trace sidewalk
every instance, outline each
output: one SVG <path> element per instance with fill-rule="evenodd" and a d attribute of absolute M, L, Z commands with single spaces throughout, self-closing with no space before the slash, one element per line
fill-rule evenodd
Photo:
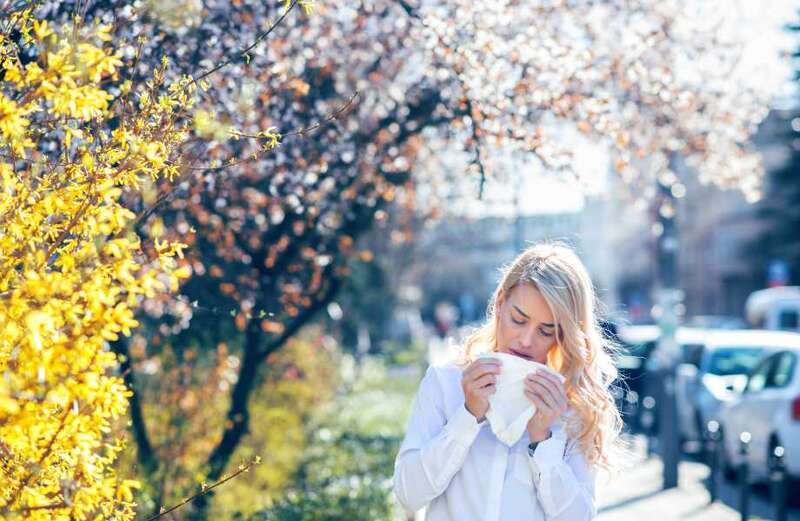
<path fill-rule="evenodd" d="M 738 492 L 734 485 L 723 483 L 719 494 L 722 500 L 709 505 L 709 495 L 704 483 L 710 469 L 704 464 L 684 460 L 679 467 L 679 488 L 661 491 L 661 479 L 662 465 L 657 456 L 646 458 L 643 442 L 637 438 L 635 442 L 636 459 L 632 467 L 623 471 L 610 482 L 599 477 L 597 485 L 598 521 L 625 521 L 645 519 L 649 516 L 654 516 L 660 521 L 678 520 L 717 521 L 738 521 L 741 514 L 734 508 L 738 503 Z M 763 493 L 753 492 L 750 501 L 751 519 L 773 519 L 772 505 Z M 800 511 L 790 511 L 789 521 L 800 521 Z"/>

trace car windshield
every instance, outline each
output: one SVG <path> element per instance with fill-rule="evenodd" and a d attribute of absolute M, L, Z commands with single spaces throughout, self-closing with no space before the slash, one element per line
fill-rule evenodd
<path fill-rule="evenodd" d="M 747 374 L 761 359 L 764 352 L 763 348 L 745 347 L 739 347 L 735 348 L 722 348 L 714 350 L 710 358 L 708 373 L 721 376 L 740 374 Z"/>

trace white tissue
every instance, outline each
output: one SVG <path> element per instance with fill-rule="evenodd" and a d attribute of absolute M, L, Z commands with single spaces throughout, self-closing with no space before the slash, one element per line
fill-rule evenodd
<path fill-rule="evenodd" d="M 550 374 L 556 376 L 562 384 L 565 377 L 542 364 L 505 353 L 493 352 L 479 355 L 478 358 L 495 358 L 501 360 L 502 364 L 496 383 L 496 392 L 489 399 L 489 408 L 486 415 L 492 429 L 497 438 L 508 446 L 513 446 L 521 437 L 525 431 L 528 422 L 536 412 L 536 407 L 524 393 L 524 381 L 528 374 L 538 371 L 546 371 Z"/>

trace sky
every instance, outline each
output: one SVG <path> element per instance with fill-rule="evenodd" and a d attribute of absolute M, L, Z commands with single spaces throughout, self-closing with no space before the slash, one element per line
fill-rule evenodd
<path fill-rule="evenodd" d="M 585 195 L 601 194 L 605 191 L 609 167 L 608 152 L 600 145 L 594 145 L 582 138 L 574 137 L 577 144 L 574 148 L 576 160 L 575 166 L 579 177 L 592 183 L 581 186 L 575 177 L 559 174 L 542 173 L 539 165 L 510 158 L 501 159 L 498 163 L 495 176 L 487 180 L 481 201 L 476 197 L 463 197 L 458 199 L 451 208 L 456 214 L 472 218 L 491 216 L 500 217 L 512 217 L 518 214 L 525 215 L 559 213 L 572 213 L 581 211 L 584 205 Z M 515 193 L 520 196 L 515 199 Z M 518 169 L 522 169 L 521 176 Z"/>

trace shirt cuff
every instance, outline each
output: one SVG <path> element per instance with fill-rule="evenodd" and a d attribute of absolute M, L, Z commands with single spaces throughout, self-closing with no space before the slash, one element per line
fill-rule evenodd
<path fill-rule="evenodd" d="M 550 470 L 563 462 L 566 443 L 566 438 L 561 433 L 555 434 L 538 444 L 534 452 L 533 457 L 528 459 L 535 481 L 538 484 L 541 478 L 542 474 L 547 474 Z"/>
<path fill-rule="evenodd" d="M 482 427 L 482 424 L 477 422 L 476 418 L 467 410 L 465 405 L 461 405 L 448 420 L 445 429 L 450 436 L 457 441 L 465 445 L 471 445 Z"/>

